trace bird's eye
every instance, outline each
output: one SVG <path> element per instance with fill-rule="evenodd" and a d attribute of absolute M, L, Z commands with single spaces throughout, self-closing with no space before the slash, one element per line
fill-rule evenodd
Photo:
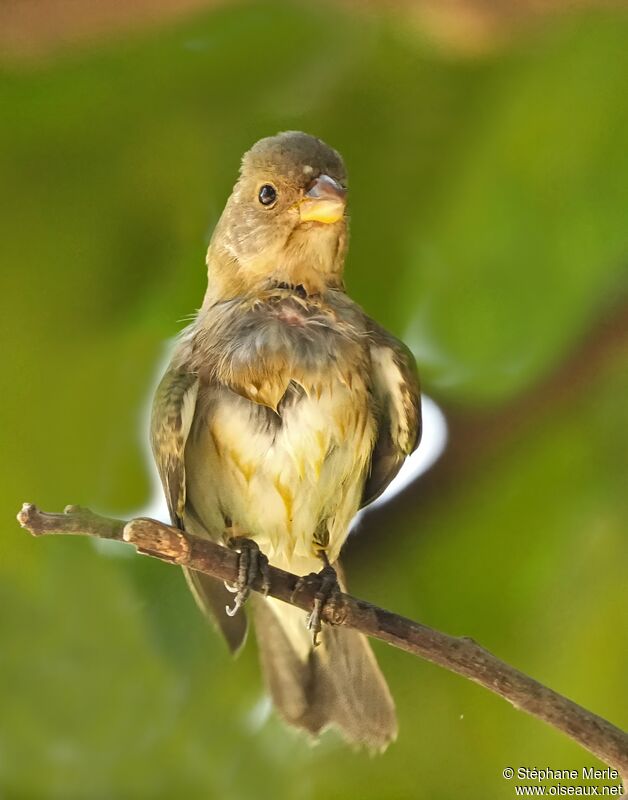
<path fill-rule="evenodd" d="M 276 200 L 277 196 L 277 191 L 272 185 L 268 184 L 264 184 L 259 191 L 258 198 L 260 203 L 265 206 L 269 206 L 273 204 Z"/>

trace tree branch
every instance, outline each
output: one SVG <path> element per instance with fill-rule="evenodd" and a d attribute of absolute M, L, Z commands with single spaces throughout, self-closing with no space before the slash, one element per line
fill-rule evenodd
<path fill-rule="evenodd" d="M 628 735 L 610 723 L 498 659 L 468 637 L 454 637 L 375 606 L 346 594 L 340 594 L 335 602 L 324 607 L 323 620 L 330 624 L 347 626 L 444 667 L 481 685 L 504 698 L 516 707 L 560 730 L 628 779 Z M 237 579 L 238 555 L 227 548 L 151 519 L 139 518 L 126 522 L 100 516 L 79 506 L 68 506 L 63 514 L 41 513 L 33 504 L 25 504 L 18 515 L 19 523 L 35 536 L 50 534 L 77 534 L 124 541 L 134 545 L 139 552 L 170 563 L 185 565 L 232 584 Z M 298 576 L 270 566 L 270 595 L 307 611 L 311 610 L 317 586 L 315 580 L 297 587 Z M 262 590 L 261 579 L 252 586 L 257 592 Z"/>

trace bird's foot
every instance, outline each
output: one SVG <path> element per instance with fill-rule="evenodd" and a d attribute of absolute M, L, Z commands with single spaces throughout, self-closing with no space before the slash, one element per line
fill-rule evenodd
<path fill-rule="evenodd" d="M 235 598 L 233 607 L 225 606 L 226 613 L 230 616 L 234 616 L 245 603 L 249 596 L 253 583 L 261 577 L 264 596 L 270 591 L 270 581 L 268 559 L 260 550 L 258 545 L 252 540 L 242 536 L 238 536 L 228 539 L 227 546 L 239 553 L 238 566 L 238 576 L 235 584 L 225 583 L 226 588 L 235 594 Z"/>
<path fill-rule="evenodd" d="M 312 573 L 299 579 L 295 588 L 295 593 L 306 584 L 318 583 L 318 587 L 314 599 L 312 610 L 308 616 L 306 624 L 307 628 L 312 634 L 312 640 L 314 648 L 320 643 L 318 638 L 322 628 L 323 612 L 326 606 L 334 604 L 336 597 L 341 590 L 338 582 L 336 570 L 328 562 L 319 573 Z"/>

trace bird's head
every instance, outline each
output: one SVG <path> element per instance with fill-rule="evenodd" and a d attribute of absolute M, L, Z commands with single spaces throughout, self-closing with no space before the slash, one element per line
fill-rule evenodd
<path fill-rule="evenodd" d="M 276 283 L 302 286 L 309 295 L 341 286 L 347 239 L 346 194 L 346 172 L 341 156 L 318 138 L 299 132 L 285 132 L 259 141 L 243 156 L 240 174 L 212 238 L 208 254 L 209 294 L 218 299 L 253 291 Z"/>

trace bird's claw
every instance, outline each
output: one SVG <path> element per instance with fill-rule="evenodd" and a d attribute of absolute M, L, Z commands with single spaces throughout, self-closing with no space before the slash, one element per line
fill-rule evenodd
<path fill-rule="evenodd" d="M 261 577 L 263 594 L 267 595 L 270 589 L 270 580 L 268 559 L 260 550 L 257 544 L 253 540 L 239 536 L 230 538 L 227 542 L 227 546 L 239 553 L 238 566 L 238 576 L 235 584 L 225 583 L 225 587 L 236 596 L 232 607 L 226 606 L 225 610 L 228 616 L 233 617 L 245 603 L 250 594 L 253 583 Z"/>
<path fill-rule="evenodd" d="M 314 648 L 320 644 L 319 637 L 322 627 L 323 611 L 326 606 L 334 603 L 340 589 L 335 569 L 327 563 L 320 572 L 310 574 L 299 579 L 295 588 L 295 593 L 306 584 L 316 582 L 318 586 L 314 599 L 312 610 L 307 618 L 306 624 L 307 628 L 312 634 L 312 640 Z"/>

